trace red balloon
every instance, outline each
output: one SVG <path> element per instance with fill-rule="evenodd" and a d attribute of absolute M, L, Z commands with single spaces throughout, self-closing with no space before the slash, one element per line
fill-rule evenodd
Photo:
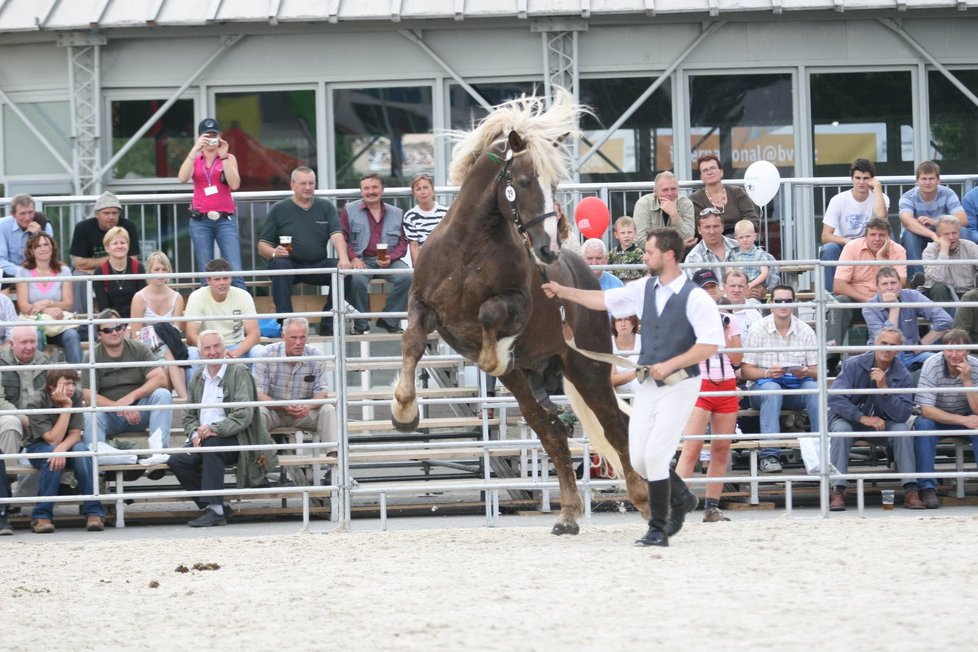
<path fill-rule="evenodd" d="M 586 197 L 577 204 L 575 211 L 575 221 L 581 234 L 588 238 L 599 238 L 605 234 L 610 222 L 610 212 L 606 204 L 597 197 Z"/>

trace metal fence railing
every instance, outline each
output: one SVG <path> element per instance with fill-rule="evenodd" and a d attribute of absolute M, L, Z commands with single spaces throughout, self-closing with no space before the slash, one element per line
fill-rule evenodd
<path fill-rule="evenodd" d="M 351 472 L 350 455 L 364 447 L 350 436 L 350 408 L 378 405 L 378 400 L 358 398 L 352 392 L 347 379 L 347 365 L 365 359 L 372 359 L 369 352 L 360 358 L 349 356 L 347 328 L 336 328 L 336 335 L 324 343 L 322 356 L 335 368 L 334 382 L 335 396 L 326 399 L 303 401 L 310 405 L 332 404 L 336 409 L 340 435 L 338 449 L 337 473 L 332 484 L 325 488 L 315 485 L 248 490 L 234 489 L 230 493 L 246 496 L 273 493 L 299 494 L 303 497 L 304 515 L 308 521 L 309 497 L 328 490 L 337 497 L 335 512 L 344 526 L 349 524 L 353 496 L 384 496 L 412 490 L 400 484 L 381 481 L 367 485 L 358 482 Z M 828 398 L 842 390 L 833 390 L 825 373 L 818 373 L 815 389 L 783 390 L 784 395 L 817 395 L 819 400 L 819 429 L 807 436 L 818 437 L 822 459 L 818 475 L 790 474 L 750 478 L 755 483 L 785 483 L 788 494 L 788 510 L 791 506 L 791 487 L 801 481 L 819 484 L 821 512 L 826 513 L 831 482 L 838 479 L 856 480 L 860 490 L 865 480 L 886 481 L 904 477 L 955 478 L 959 483 L 978 476 L 978 472 L 959 469 L 934 473 L 881 473 L 853 472 L 843 475 L 833 474 L 827 460 L 832 439 L 842 436 L 863 436 L 867 433 L 831 432 L 828 426 L 827 412 Z M 794 303 L 791 307 L 814 307 L 811 321 L 817 337 L 813 351 L 817 354 L 818 368 L 825 371 L 829 355 L 851 354 L 874 349 L 872 344 L 847 345 L 843 341 L 831 345 L 825 339 L 827 321 L 835 310 L 860 310 L 870 304 L 835 302 L 821 290 L 823 262 L 806 258 L 789 264 L 811 266 L 815 288 L 812 300 Z M 439 491 L 486 491 L 491 497 L 487 502 L 487 520 L 494 523 L 499 492 L 519 488 L 549 492 L 556 485 L 542 473 L 535 473 L 512 480 L 502 481 L 492 475 L 489 464 L 484 464 L 479 480 L 440 481 Z M 484 384 L 480 384 L 478 395 L 453 401 L 467 402 L 482 412 L 483 425 L 479 439 L 454 444 L 481 454 L 487 462 L 490 448 L 504 444 L 522 446 L 539 453 L 540 442 L 531 435 L 500 443 L 492 440 L 486 414 L 489 409 L 517 410 L 515 403 L 511 398 L 491 398 L 486 395 Z M 337 293 L 333 317 L 347 322 L 357 317 L 379 316 L 403 319 L 406 313 L 356 313 L 344 303 L 342 277 L 351 274 L 411 274 L 410 270 L 330 270 L 333 275 L 333 288 Z M 101 493 L 96 481 L 94 499 L 117 502 L 135 497 L 142 499 L 169 498 L 204 495 L 170 490 L 112 494 Z M 974 434 L 967 430 L 915 431 L 909 428 L 886 435 L 903 437 L 930 434 L 949 436 Z M 78 368 L 89 377 L 91 388 L 98 390 L 95 370 L 105 366 L 88 361 L 80 365 L 58 364 L 54 366 Z M 87 331 L 90 342 L 95 340 L 95 329 L 104 321 L 84 317 L 71 321 Z M 279 450 L 323 450 L 323 443 L 275 444 Z M 591 480 L 586 474 L 580 485 L 589 497 L 591 489 L 615 485 L 615 481 Z M 693 485 L 708 482 L 744 482 L 743 475 L 719 478 L 693 478 Z M 942 351 L 969 347 L 936 345 L 903 348 L 909 350 L 930 350 L 941 356 Z M 953 310 L 978 309 L 978 302 L 959 302 L 936 304 Z M 102 280 L 102 276 L 73 277 L 64 281 L 90 285 Z M 51 457 L 49 453 L 30 456 L 18 453 L 0 455 L 8 463 L 23 458 Z M 84 455 L 92 458 L 96 471 L 101 453 L 89 452 L 57 454 L 64 457 Z M 749 436 L 757 440 L 785 438 L 781 432 Z M 242 274 L 248 277 L 297 272 L 249 271 Z M 90 414 L 114 408 L 88 406 L 74 411 Z M 166 406 L 162 409 L 192 409 L 208 406 L 204 404 Z M 30 415 L 29 410 L 0 410 L 0 415 Z M 937 389 L 936 393 L 978 391 L 974 386 L 960 389 Z M 892 392 L 893 390 L 857 390 L 844 390 L 846 394 Z M 389 450 L 409 448 L 411 443 L 391 441 Z M 36 502 L 36 497 L 17 497 L 10 501 L 15 504 Z M 716 433 L 708 436 L 714 438 L 746 438 L 742 435 Z M 189 272 L 165 276 L 177 281 L 193 276 Z M 918 304 L 876 303 L 872 307 L 913 306 Z M 313 311 L 301 314 L 314 322 L 323 312 Z M 435 405 L 444 399 L 420 398 L 418 403 Z M 76 501 L 83 497 L 53 497 L 52 502 Z M 398 358 L 389 356 L 386 360 L 394 368 L 399 367 Z M 233 364 L 250 364 L 254 360 L 228 360 Z M 2 322 L 0 326 L 22 325 L 26 322 Z M 755 304 L 742 304 L 731 308 L 745 307 L 766 308 Z M 463 358 L 451 352 L 450 358 L 464 364 Z M 939 264 L 969 264 L 974 261 L 953 261 Z M 171 442 L 170 453 L 179 450 L 179 443 Z M 188 363 L 161 361 L 154 366 Z M 874 266 L 891 263 L 875 262 L 855 263 Z M 187 317 L 166 320 L 176 323 L 187 321 Z M 735 267 L 740 263 L 720 263 L 721 267 Z M 163 275 L 138 275 L 144 278 L 158 278 Z M 738 390 L 737 395 L 749 394 L 750 390 Z M 159 321 L 145 317 L 138 320 L 145 322 Z M 290 315 L 270 314 L 266 317 L 285 317 Z M 161 452 L 138 449 L 135 453 Z M 761 350 L 742 348 L 747 353 Z M 26 283 L 45 279 L 24 279 Z M 227 315 L 237 320 L 241 315 Z M 154 409 L 144 406 L 138 410 Z"/>

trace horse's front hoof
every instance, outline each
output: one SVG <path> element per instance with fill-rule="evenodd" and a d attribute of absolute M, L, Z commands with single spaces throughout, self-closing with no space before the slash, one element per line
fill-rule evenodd
<path fill-rule="evenodd" d="M 577 523 L 559 523 L 559 522 L 554 525 L 551 534 L 558 536 L 566 534 L 575 535 L 579 534 L 580 528 Z"/>
<path fill-rule="evenodd" d="M 392 417 L 391 420 L 392 424 L 397 431 L 404 433 L 416 432 L 420 421 L 420 414 L 416 413 L 412 421 L 406 422 L 399 421 Z"/>

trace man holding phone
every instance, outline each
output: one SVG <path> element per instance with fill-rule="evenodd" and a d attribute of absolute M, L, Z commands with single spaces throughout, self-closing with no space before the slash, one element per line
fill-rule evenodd
<path fill-rule="evenodd" d="M 773 288 L 771 314 L 756 322 L 747 333 L 743 348 L 759 350 L 745 352 L 741 369 L 742 378 L 749 381 L 751 407 L 760 411 L 760 433 L 780 433 L 780 414 L 782 410 L 808 410 L 811 432 L 819 432 L 818 394 L 784 396 L 781 391 L 785 389 L 813 389 L 817 387 L 817 338 L 812 328 L 795 316 L 791 307 L 781 306 L 795 302 L 795 291 L 791 286 L 779 285 Z M 780 449 L 766 448 L 760 451 L 760 470 L 769 473 L 781 473 Z M 784 352 L 776 349 L 791 349 Z"/>

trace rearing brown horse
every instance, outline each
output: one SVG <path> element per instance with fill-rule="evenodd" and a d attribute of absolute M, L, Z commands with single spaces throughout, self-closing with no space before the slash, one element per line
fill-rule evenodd
<path fill-rule="evenodd" d="M 455 147 L 450 182 L 462 184 L 459 194 L 445 218 L 426 241 L 416 264 L 408 308 L 408 325 L 401 342 L 403 360 L 392 403 L 392 423 L 404 432 L 416 430 L 419 420 L 414 379 L 417 364 L 424 352 L 427 335 L 435 329 L 456 351 L 488 373 L 497 376 L 517 400 L 523 417 L 537 434 L 554 464 L 560 485 L 561 509 L 553 534 L 578 533 L 582 502 L 576 484 L 566 431 L 544 389 L 558 371 L 563 373 L 564 389 L 595 450 L 611 461 L 617 472 L 626 479 L 629 498 L 647 519 L 647 485 L 628 464 L 627 417 L 621 410 L 611 382 L 609 364 L 589 359 L 568 347 L 562 335 L 561 307 L 542 293 L 541 286 L 545 279 L 594 290 L 600 288 L 589 267 L 574 253 L 560 249 L 554 195 L 558 183 L 570 170 L 567 137 L 579 135 L 577 125 L 584 108 L 575 104 L 568 94 L 560 90 L 549 109 L 542 98 L 524 97 L 500 105 Z M 611 338 L 607 314 L 569 304 L 562 306 L 579 348 L 610 354 Z"/>

